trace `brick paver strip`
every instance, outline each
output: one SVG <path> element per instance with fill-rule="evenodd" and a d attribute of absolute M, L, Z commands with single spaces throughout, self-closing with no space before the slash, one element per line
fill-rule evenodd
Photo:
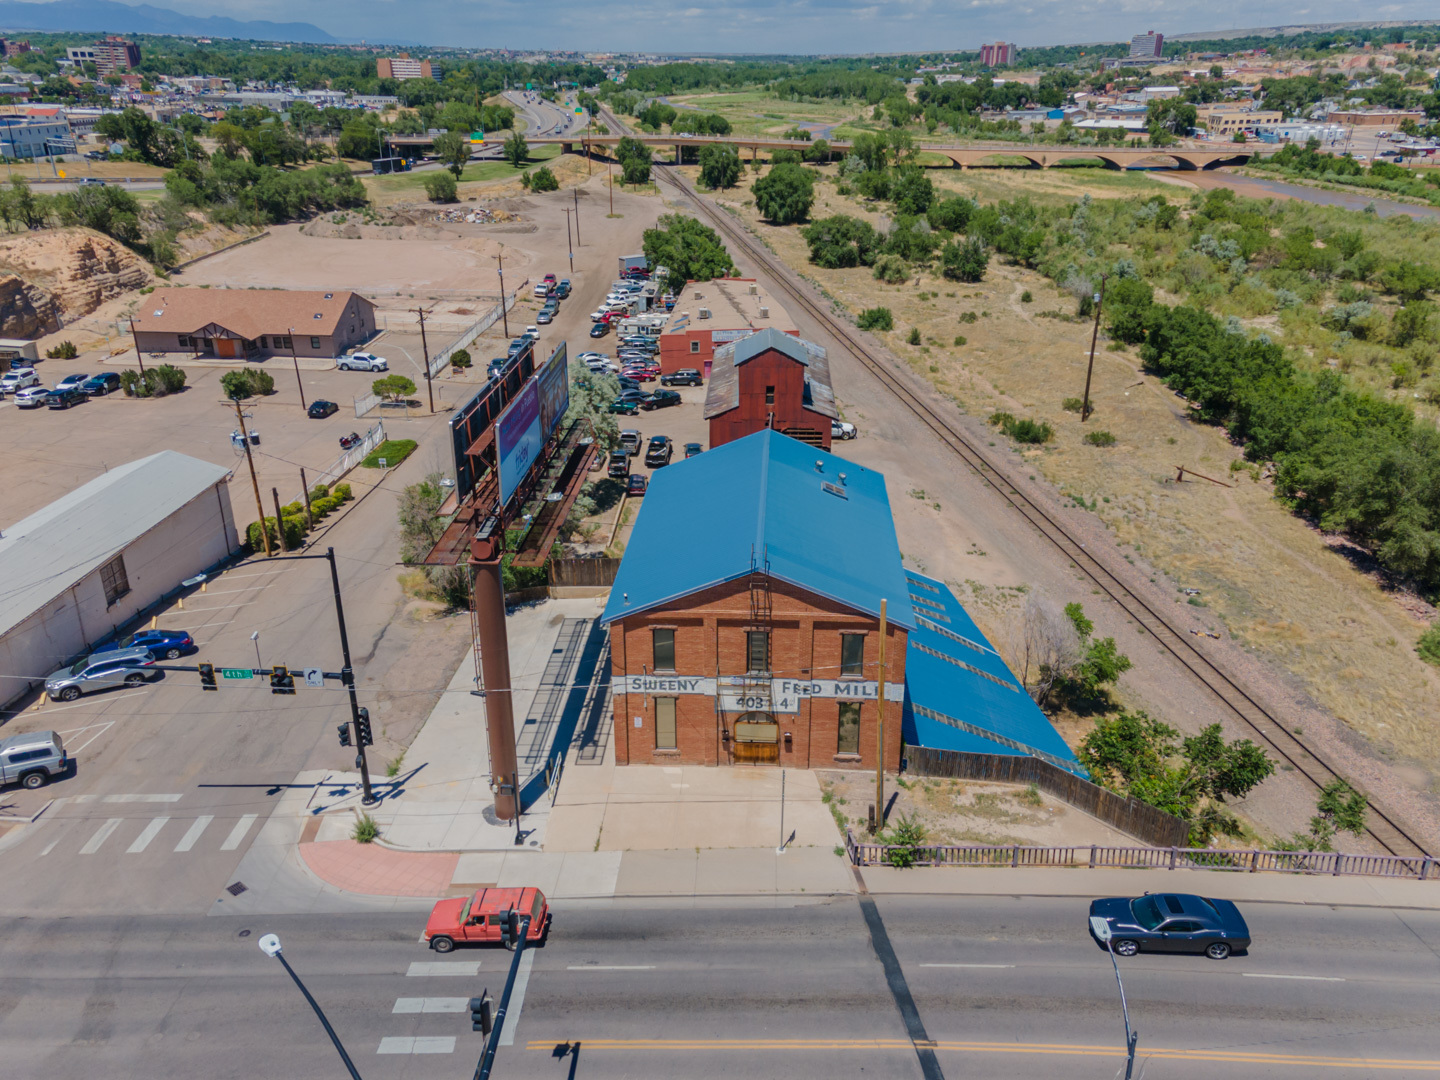
<path fill-rule="evenodd" d="M 376 844 L 363 844 L 347 839 L 334 841 L 303 843 L 299 845 L 300 854 L 311 871 L 329 884 L 346 891 L 371 895 L 433 897 L 443 896 L 449 889 L 458 859 L 457 853 L 418 853 L 394 851 Z"/>

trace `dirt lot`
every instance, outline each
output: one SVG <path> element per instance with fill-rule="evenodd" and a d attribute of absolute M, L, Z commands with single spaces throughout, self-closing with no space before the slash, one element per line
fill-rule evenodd
<path fill-rule="evenodd" d="M 943 844 L 1011 844 L 1057 846 L 1094 844 L 1132 846 L 1137 840 L 1031 786 L 922 777 L 890 777 L 886 780 L 886 800 L 896 797 L 888 812 L 889 825 L 894 826 L 902 816 L 914 818 L 925 827 L 928 841 Z M 868 807 L 875 802 L 874 776 L 865 773 L 835 770 L 818 772 L 824 798 L 838 818 L 842 816 L 858 838 L 868 823 Z"/>

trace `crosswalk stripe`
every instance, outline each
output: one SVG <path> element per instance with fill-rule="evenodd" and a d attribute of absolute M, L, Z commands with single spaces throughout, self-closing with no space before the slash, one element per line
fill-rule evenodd
<path fill-rule="evenodd" d="M 236 824 L 221 847 L 222 852 L 236 850 L 243 841 L 250 827 L 259 816 L 253 813 L 242 816 Z"/>
<path fill-rule="evenodd" d="M 178 853 L 190 851 L 208 826 L 214 820 L 213 815 L 204 815 L 196 819 L 173 850 Z"/>
<path fill-rule="evenodd" d="M 412 961 L 405 975 L 412 977 L 435 976 L 477 976 L 481 965 L 479 961 Z"/>
<path fill-rule="evenodd" d="M 454 1052 L 456 1039 L 452 1036 L 444 1037 L 392 1037 L 383 1037 L 376 1053 L 383 1054 L 448 1054 Z"/>
<path fill-rule="evenodd" d="M 393 1014 L 438 1013 L 463 1013 L 469 1011 L 468 998 L 420 997 L 418 998 L 398 998 L 392 1010 Z"/>
<path fill-rule="evenodd" d="M 123 818 L 111 818 L 102 824 L 80 850 L 79 854 L 88 855 L 96 853 L 107 839 L 119 826 L 122 822 Z"/>
<path fill-rule="evenodd" d="M 102 801 L 106 803 L 169 803 L 179 801 L 183 796 L 179 794 L 116 794 L 103 796 Z"/>
<path fill-rule="evenodd" d="M 158 834 L 166 823 L 171 819 L 167 816 L 162 816 L 154 819 L 147 825 L 127 849 L 127 853 L 136 853 L 143 852 Z"/>

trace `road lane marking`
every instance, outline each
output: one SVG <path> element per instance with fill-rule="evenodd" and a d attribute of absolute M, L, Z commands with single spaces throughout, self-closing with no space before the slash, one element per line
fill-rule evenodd
<path fill-rule="evenodd" d="M 51 841 L 40 853 L 41 857 L 47 856 L 57 845 L 59 843 L 60 837 L 58 837 Z"/>
<path fill-rule="evenodd" d="M 952 968 L 975 969 L 1002 969 L 1015 968 L 1015 964 L 991 964 L 969 963 L 923 963 L 918 966 L 924 968 Z"/>
<path fill-rule="evenodd" d="M 559 1042 L 581 1042 L 587 1051 L 611 1050 L 620 1051 L 655 1050 L 669 1052 L 681 1051 L 768 1050 L 812 1052 L 818 1050 L 912 1050 L 909 1039 L 854 1039 L 832 1038 L 755 1040 L 675 1039 L 619 1039 L 593 1038 L 572 1035 L 568 1037 L 527 1041 L 526 1049 L 550 1053 Z M 1440 1060 L 1371 1058 L 1292 1055 L 1249 1050 L 1162 1048 L 1152 1047 L 1141 1050 L 1145 1057 L 1233 1064 L 1289 1066 L 1306 1069 L 1329 1068 L 1410 1071 L 1440 1073 Z M 1075 1044 L 1021 1044 L 936 1040 L 935 1048 L 943 1052 L 990 1053 L 1125 1058 L 1124 1047 Z"/>
<path fill-rule="evenodd" d="M 468 998 L 434 997 L 419 997 L 417 998 L 398 998 L 392 1010 L 393 1014 L 438 1013 L 463 1013 L 469 1011 Z"/>
<path fill-rule="evenodd" d="M 176 853 L 190 851 L 209 825 L 214 820 L 214 815 L 202 815 L 194 822 L 181 839 L 174 849 Z"/>
<path fill-rule="evenodd" d="M 477 976 L 481 963 L 477 961 L 412 961 L 405 975 L 411 977 L 450 976 Z"/>
<path fill-rule="evenodd" d="M 94 700 L 87 701 L 82 699 L 70 704 L 58 705 L 51 703 L 47 703 L 43 711 L 47 715 L 55 712 L 96 705 Z M 135 691 L 135 692 L 107 697 L 101 703 L 107 706 L 116 701 L 143 695 L 146 691 Z"/>
<path fill-rule="evenodd" d="M 448 1054 L 454 1052 L 456 1039 L 452 1036 L 444 1037 L 383 1037 L 376 1052 L 380 1054 L 400 1054 L 404 1055 L 419 1054 Z"/>
<path fill-rule="evenodd" d="M 574 971 L 621 971 L 644 970 L 654 970 L 656 965 L 569 965 L 565 970 Z"/>
<path fill-rule="evenodd" d="M 184 797 L 180 794 L 116 794 L 103 796 L 101 801 L 105 803 L 171 803 L 180 801 Z"/>
<path fill-rule="evenodd" d="M 126 853 L 130 854 L 143 852 L 155 838 L 167 822 L 172 819 L 168 816 L 162 816 L 154 819 L 147 825 L 127 849 Z"/>
<path fill-rule="evenodd" d="M 254 821 L 258 819 L 258 814 L 252 814 L 243 815 L 234 826 L 221 847 L 221 851 L 232 851 L 238 849 Z"/>
<path fill-rule="evenodd" d="M 80 850 L 79 854 L 88 855 L 96 853 L 107 839 L 119 826 L 123 820 L 122 818 L 111 818 L 101 825 L 92 836 Z"/>
<path fill-rule="evenodd" d="M 500 1038 L 499 1045 L 506 1046 L 514 1045 L 516 1032 L 534 959 L 534 952 L 527 950 L 521 955 L 515 982 Z"/>
<path fill-rule="evenodd" d="M 112 720 L 107 722 L 93 724 L 68 732 L 57 732 L 57 734 L 66 735 L 87 731 L 94 727 L 99 729 L 81 744 L 75 746 L 67 741 L 67 750 L 70 757 L 75 757 L 95 740 L 111 728 L 117 722 Z"/>
<path fill-rule="evenodd" d="M 1242 977 L 1308 981 L 1344 982 L 1345 978 L 1308 975 L 1288 974 L 1254 973 L 1247 972 L 1242 973 Z"/>

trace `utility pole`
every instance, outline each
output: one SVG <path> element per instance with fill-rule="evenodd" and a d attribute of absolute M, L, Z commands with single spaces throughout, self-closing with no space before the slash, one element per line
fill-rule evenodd
<path fill-rule="evenodd" d="M 278 489 L 272 486 L 272 497 L 276 511 L 277 529 L 277 538 L 283 552 L 289 550 L 284 536 L 283 521 L 283 516 L 278 497 Z"/>
<path fill-rule="evenodd" d="M 882 597 L 880 607 L 878 673 L 877 769 L 876 774 L 876 826 L 877 832 L 883 828 L 885 816 L 884 807 L 884 725 L 886 667 L 885 660 L 885 648 L 887 629 L 887 601 Z"/>
<path fill-rule="evenodd" d="M 136 349 L 140 372 L 143 375 L 145 371 L 143 362 L 143 358 L 138 341 L 138 336 L 136 332 L 133 316 L 129 320 L 132 335 L 132 339 Z"/>
<path fill-rule="evenodd" d="M 500 253 L 496 255 L 500 285 L 500 305 L 502 309 L 502 324 L 504 329 L 505 337 L 509 337 L 507 308 L 503 274 L 503 245 Z"/>
<path fill-rule="evenodd" d="M 298 366 L 298 358 L 293 343 L 294 333 L 293 328 L 288 328 L 287 333 L 290 344 L 290 349 L 300 395 L 300 401 L 303 411 L 307 408 L 300 374 Z"/>
<path fill-rule="evenodd" d="M 573 243 L 571 239 L 570 216 L 574 211 L 568 208 L 563 208 L 567 221 L 567 248 L 569 263 L 570 273 L 574 275 L 573 258 Z"/>
<path fill-rule="evenodd" d="M 267 558 L 274 554 L 270 542 L 267 530 L 264 523 L 265 514 L 254 466 L 249 434 L 245 424 L 239 401 L 235 400 L 234 404 L 251 477 L 261 528 L 261 533 Z"/>
<path fill-rule="evenodd" d="M 313 531 L 314 527 L 314 520 L 311 506 L 310 491 L 306 475 L 305 470 L 302 466 L 299 470 L 302 483 L 302 497 L 305 504 L 306 511 L 309 530 Z"/>
<path fill-rule="evenodd" d="M 425 330 L 425 321 L 426 309 L 418 306 L 415 310 L 419 318 L 422 341 L 422 354 L 424 358 L 424 370 L 427 386 L 427 393 L 429 400 L 429 410 L 432 415 L 434 411 L 433 389 L 428 351 L 428 343 Z M 502 278 L 502 295 L 501 302 L 504 303 L 503 288 L 503 276 Z"/>
<path fill-rule="evenodd" d="M 609 216 L 613 218 L 614 214 L 613 205 L 613 163 L 607 163 L 607 172 L 609 183 Z"/>
<path fill-rule="evenodd" d="M 582 243 L 580 229 L 580 223 L 578 213 L 578 188 L 572 188 L 572 195 L 574 199 L 575 227 L 575 239 L 577 247 Z"/>
<path fill-rule="evenodd" d="M 1103 301 L 1106 277 L 1102 274 L 1100 287 L 1100 291 L 1094 295 L 1095 307 L 1095 314 L 1091 346 L 1081 413 L 1081 423 L 1085 421 L 1090 413 L 1090 392 L 1094 358 L 1098 336 L 1098 329 Z"/>

